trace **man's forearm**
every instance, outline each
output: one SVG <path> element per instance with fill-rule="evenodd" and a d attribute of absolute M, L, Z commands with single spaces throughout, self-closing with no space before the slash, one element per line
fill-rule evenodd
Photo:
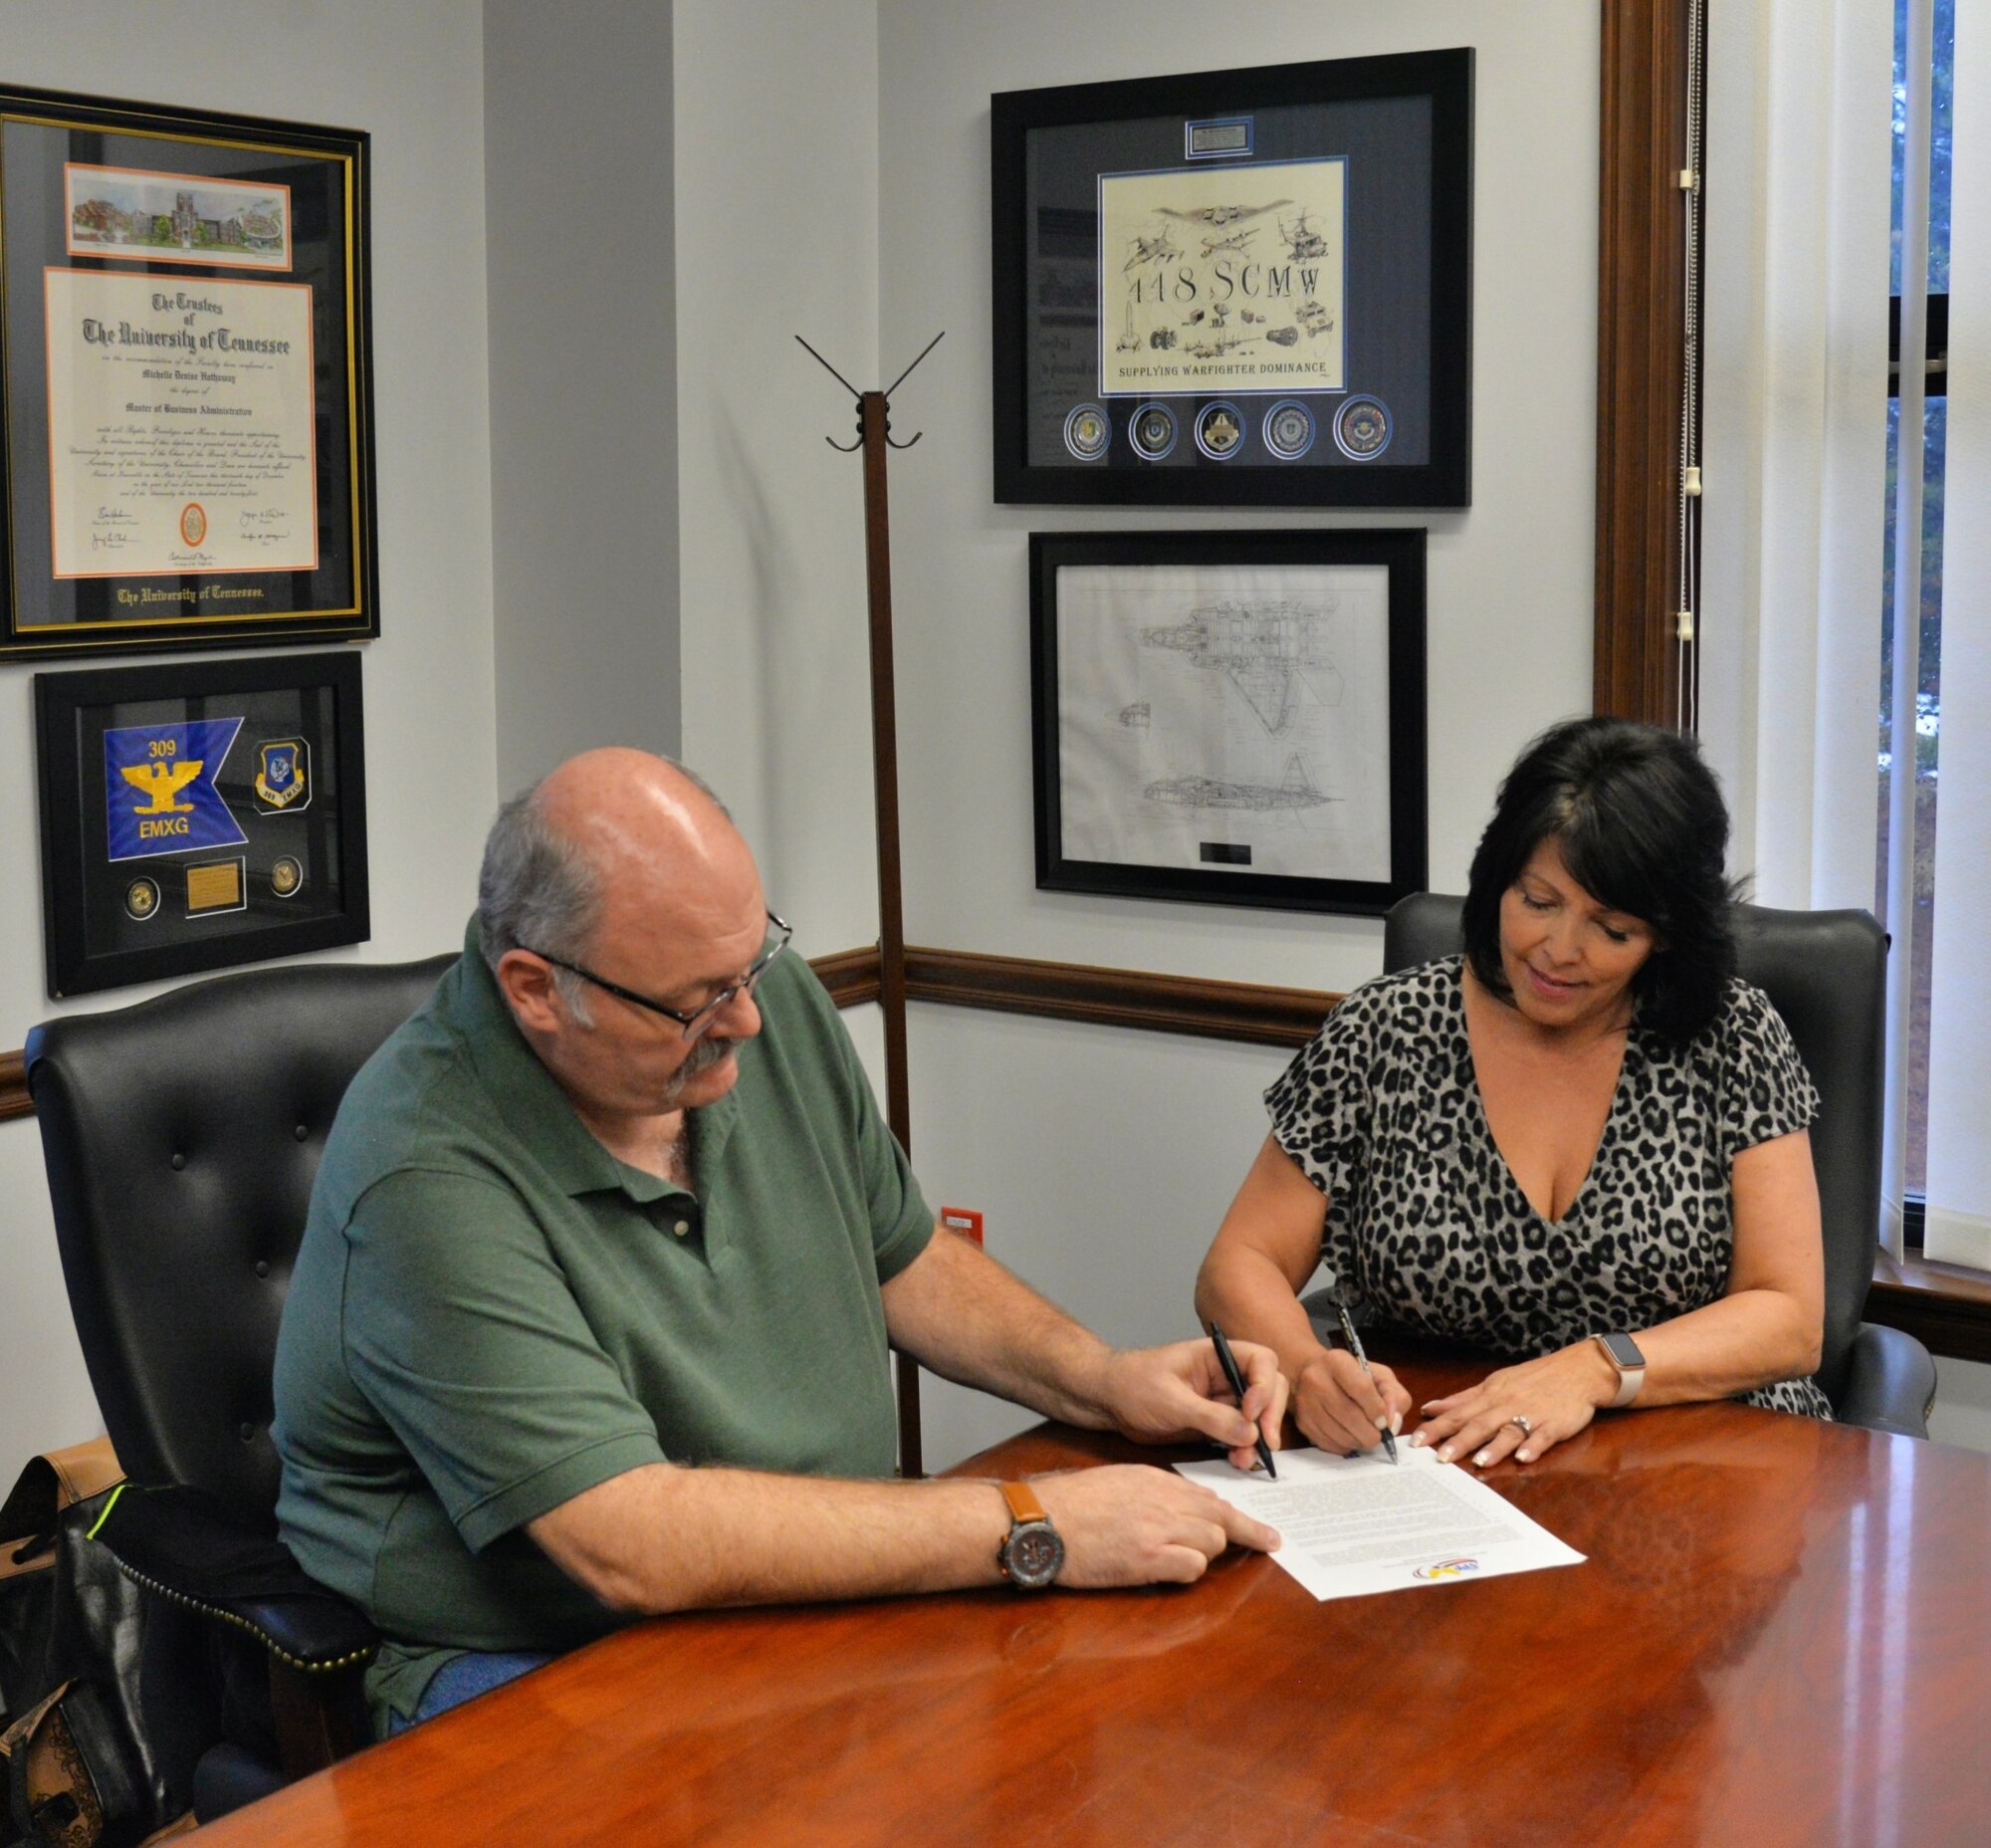
<path fill-rule="evenodd" d="M 1002 1577 L 996 1555 L 1010 1527 L 1007 1503 L 989 1482 L 886 1483 L 804 1478 L 652 1464 L 610 1479 L 530 1522 L 526 1531 L 562 1570 L 612 1609 L 647 1614 L 720 1606 L 917 1593 L 993 1584 Z M 1170 1472 L 1121 1464 L 1034 1477 L 1033 1487 L 1066 1546 L 1059 1582 L 1078 1589 L 1194 1580 L 1230 1542 L 1269 1548 L 1278 1536 L 1202 1487 Z"/>
<path fill-rule="evenodd" d="M 987 1483 L 969 1482 L 895 1483 L 799 1478 L 728 1469 L 686 1469 L 658 1464 L 631 1471 L 574 1498 L 528 1525 L 529 1534 L 561 1568 L 612 1609 L 650 1614 L 694 1608 L 912 1593 L 992 1583 L 1000 1578 L 996 1555 L 1009 1523 L 1002 1500 Z"/>
<path fill-rule="evenodd" d="M 882 1288 L 888 1327 L 894 1343 L 944 1377 L 1002 1396 L 1051 1418 L 1093 1429 L 1111 1429 L 1114 1419 L 1103 1395 L 1111 1347 L 961 1237 L 939 1227 L 923 1256 Z"/>

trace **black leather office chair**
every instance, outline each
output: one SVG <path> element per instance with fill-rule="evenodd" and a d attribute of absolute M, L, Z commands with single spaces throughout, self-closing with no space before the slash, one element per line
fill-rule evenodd
<path fill-rule="evenodd" d="M 1820 1113 L 1810 1133 L 1823 1213 L 1826 1300 L 1822 1363 L 1815 1377 L 1842 1422 L 1923 1439 L 1935 1389 L 1934 1362 L 1923 1344 L 1903 1332 L 1862 1320 L 1880 1229 L 1883 1105 L 1886 937 L 1869 912 L 1854 910 L 1807 912 L 1742 905 L 1736 916 L 1740 976 L 1765 992 L 1789 1028 L 1820 1096 Z M 1462 898 L 1423 892 L 1399 900 L 1385 919 L 1384 967 L 1389 973 L 1459 951 Z"/>
<path fill-rule="evenodd" d="M 275 1535 L 279 1462 L 269 1435 L 278 1325 L 320 1156 L 339 1100 L 361 1063 L 427 997 L 454 957 L 394 966 L 317 965 L 229 974 L 120 1011 L 64 1017 L 35 1028 L 25 1047 L 68 1290 L 89 1373 L 111 1441 L 132 1483 L 99 1532 L 127 1572 L 157 1594 L 147 1601 L 141 1700 L 167 1786 L 208 1820 L 355 1747 L 367 1738 L 358 1680 L 378 1641 L 360 1612 L 303 1575 Z"/>

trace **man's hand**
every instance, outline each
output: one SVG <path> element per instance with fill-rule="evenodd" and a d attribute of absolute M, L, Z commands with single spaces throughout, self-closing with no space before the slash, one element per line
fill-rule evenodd
<path fill-rule="evenodd" d="M 1247 1472 L 1256 1466 L 1254 1446 L 1260 1435 L 1273 1450 L 1279 1448 L 1288 1389 L 1272 1350 L 1243 1340 L 1230 1344 L 1247 1388 L 1241 1408 L 1224 1377 L 1214 1343 L 1206 1338 L 1151 1348 L 1112 1351 L 1103 1364 L 1098 1389 L 1099 1408 L 1121 1434 L 1137 1442 L 1158 1444 L 1205 1438 L 1226 1446 L 1232 1466 Z"/>
<path fill-rule="evenodd" d="M 1393 1433 L 1401 1430 L 1404 1417 L 1411 1407 L 1411 1396 L 1388 1366 L 1374 1364 L 1373 1381 L 1350 1352 L 1340 1349 L 1323 1349 L 1301 1369 L 1293 1390 L 1294 1419 L 1301 1433 L 1321 1449 L 1340 1455 L 1377 1446 L 1385 1422 Z"/>
<path fill-rule="evenodd" d="M 1280 1544 L 1278 1532 L 1236 1509 L 1206 1489 L 1171 1472 L 1134 1464 L 1078 1470 L 1033 1478 L 1031 1484 L 1064 1543 L 1066 1557 L 1057 1583 L 1073 1589 L 1095 1589 L 1165 1582 L 1194 1582 L 1231 1542 L 1268 1552 Z"/>

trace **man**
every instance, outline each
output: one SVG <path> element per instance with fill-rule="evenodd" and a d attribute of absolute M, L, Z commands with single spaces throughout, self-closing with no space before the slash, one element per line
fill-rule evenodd
<path fill-rule="evenodd" d="M 752 855 L 714 798 L 680 768 L 631 750 L 575 758 L 502 811 L 489 838 L 467 950 L 428 1004 L 361 1069 L 339 1110 L 318 1177 L 278 1345 L 275 1438 L 284 1463 L 279 1521 L 304 1567 L 365 1607 L 388 1640 L 367 1679 L 376 1727 L 391 1732 L 641 1613 L 1048 1579 L 1079 1588 L 1195 1578 L 1229 1541 L 1268 1549 L 1277 1535 L 1173 1474 L 1127 1465 L 1052 1476 L 1030 1484 L 1054 1534 L 1038 1529 L 1024 1498 L 983 1482 L 896 1483 L 887 1338 L 935 1370 L 1073 1423 L 1155 1441 L 1201 1433 L 1248 1469 L 1258 1434 L 1276 1444 L 1286 1391 L 1270 1352 L 1240 1343 L 1244 1404 L 1229 1404 L 1209 1341 L 1115 1352 L 932 1219 L 826 997 L 769 912 Z"/>

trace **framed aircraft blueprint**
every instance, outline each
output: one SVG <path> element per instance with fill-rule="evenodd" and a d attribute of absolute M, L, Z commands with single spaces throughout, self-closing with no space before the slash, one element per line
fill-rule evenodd
<path fill-rule="evenodd" d="M 1399 529 L 1032 534 L 1030 539 L 1036 884 L 1042 889 L 1375 915 L 1426 884 L 1425 530 Z"/>
<path fill-rule="evenodd" d="M 1457 49 L 1000 94 L 992 99 L 995 499 L 1012 503 L 1458 506 L 1469 504 L 1470 241 L 1472 51 Z"/>
<path fill-rule="evenodd" d="M 378 633 L 368 267 L 368 136 L 364 133 L 0 86 L 0 656 L 62 656 L 368 638 Z"/>
<path fill-rule="evenodd" d="M 52 999 L 363 941 L 369 934 L 360 656 L 343 650 L 34 675 L 47 990 Z"/>

